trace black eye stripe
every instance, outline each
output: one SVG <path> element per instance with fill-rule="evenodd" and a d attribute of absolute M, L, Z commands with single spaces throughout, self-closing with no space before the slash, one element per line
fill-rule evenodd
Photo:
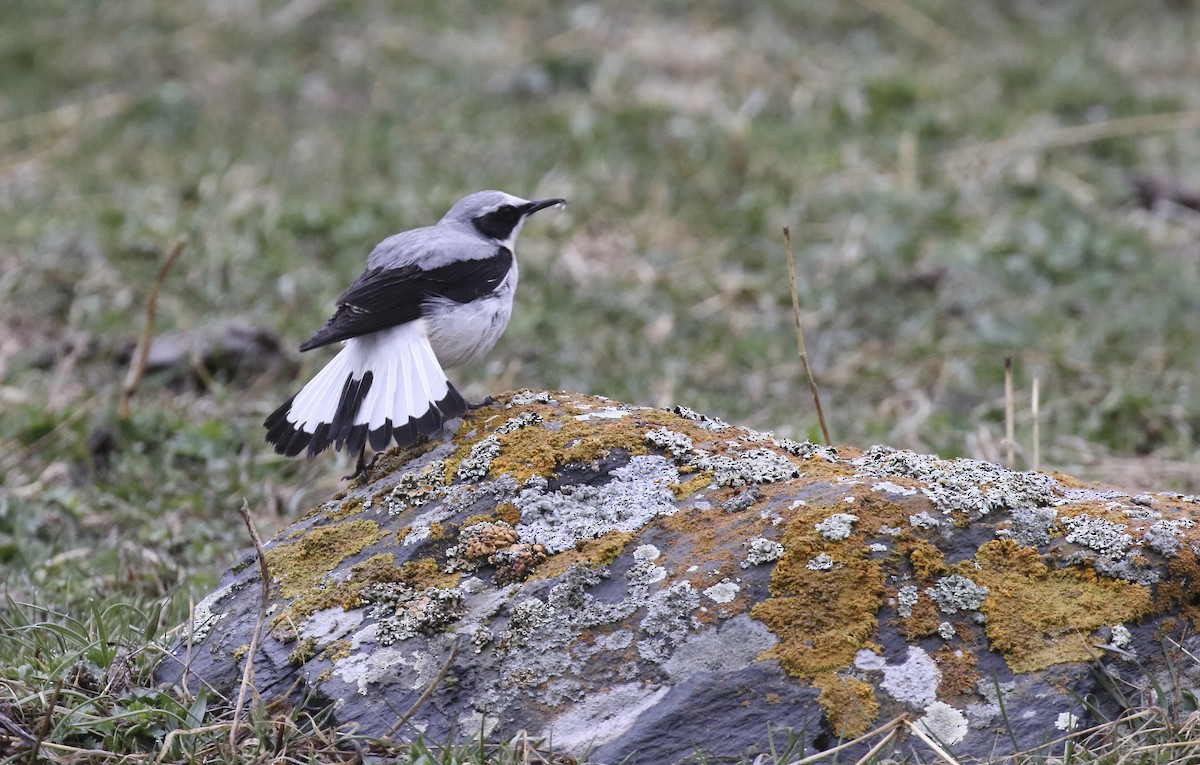
<path fill-rule="evenodd" d="M 497 209 L 473 219 L 473 223 L 478 231 L 485 236 L 500 241 L 506 240 L 520 221 L 522 216 L 521 210 L 510 205 L 503 205 Z"/>

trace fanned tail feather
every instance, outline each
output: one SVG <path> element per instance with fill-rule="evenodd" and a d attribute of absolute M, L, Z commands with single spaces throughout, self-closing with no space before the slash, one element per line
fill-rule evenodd
<path fill-rule="evenodd" d="M 446 421 L 465 413 L 468 404 L 450 384 L 429 343 L 423 323 L 418 321 L 350 341 L 312 380 L 264 421 L 268 439 L 279 453 L 294 456 L 306 450 L 310 458 L 331 446 L 352 453 L 361 453 L 368 442 L 378 452 L 394 441 L 402 446 L 412 445 L 421 437 L 436 434 Z"/>

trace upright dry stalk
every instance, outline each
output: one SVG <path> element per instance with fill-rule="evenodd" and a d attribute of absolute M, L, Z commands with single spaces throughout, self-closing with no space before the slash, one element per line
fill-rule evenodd
<path fill-rule="evenodd" d="M 1012 367 L 1012 356 L 1005 356 L 1005 440 L 1006 462 L 1009 468 L 1014 467 L 1014 422 L 1015 416 Z"/>
<path fill-rule="evenodd" d="M 158 295 L 169 270 L 186 245 L 186 239 L 181 237 L 174 244 L 160 268 L 152 284 L 146 303 L 146 317 L 145 326 L 138 346 L 135 350 L 130 366 L 122 386 L 122 392 L 118 414 L 123 421 L 130 417 L 130 400 L 137 390 L 144 375 L 153 338 L 153 329 L 156 312 Z"/>
<path fill-rule="evenodd" d="M 1040 427 L 1039 418 L 1040 414 L 1039 393 L 1039 377 L 1035 373 L 1032 380 L 1031 403 L 1032 427 L 1032 462 L 1031 469 L 1036 471 L 1040 469 Z"/>
<path fill-rule="evenodd" d="M 792 245 L 789 228 L 784 226 L 783 233 L 785 242 L 796 335 L 798 344 L 799 356 L 808 380 L 811 393 L 817 413 L 824 440 L 827 446 L 832 446 L 831 440 L 827 426 L 816 383 L 810 367 L 806 350 L 801 322 L 800 308 Z"/>
<path fill-rule="evenodd" d="M 235 707 L 229 735 L 230 756 L 238 750 L 236 746 L 246 694 L 253 687 L 254 675 L 253 669 L 254 659 L 260 642 L 269 602 L 270 576 L 264 548 L 250 514 L 248 503 L 244 498 L 240 512 L 255 547 L 259 568 L 261 582 L 259 611 L 249 647 L 246 653 L 246 661 Z"/>

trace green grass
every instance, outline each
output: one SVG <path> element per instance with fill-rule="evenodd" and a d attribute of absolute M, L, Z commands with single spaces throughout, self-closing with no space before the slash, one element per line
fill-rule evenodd
<path fill-rule="evenodd" d="M 481 187 L 571 199 L 567 213 L 545 212 L 524 230 L 517 314 L 489 361 L 451 374 L 471 399 L 511 387 L 575 389 L 651 405 L 682 405 L 785 436 L 816 436 L 816 420 L 795 350 L 781 228 L 793 231 L 808 348 L 835 441 L 862 446 L 877 442 L 987 459 L 1001 453 L 1004 357 L 1016 361 L 1019 439 L 1029 451 L 1029 384 L 1040 377 L 1043 464 L 1132 485 L 1194 492 L 1200 418 L 1196 212 L 1168 205 L 1149 213 L 1135 205 L 1128 180 L 1139 173 L 1185 182 L 1200 177 L 1200 132 L 1147 127 L 1125 136 L 1054 146 L 1052 131 L 1128 117 L 1200 110 L 1194 57 L 1200 14 L 1191 3 L 1094 2 L 957 4 L 914 1 L 943 31 L 926 38 L 856 2 L 536 3 L 235 2 L 14 0 L 0 29 L 0 561 L 12 606 L 0 610 L 15 626 L 0 635 L 0 666 L 35 668 L 0 685 L 0 700 L 37 719 L 74 653 L 91 652 L 92 673 L 108 671 L 95 635 L 102 620 L 149 664 L 144 629 L 153 614 L 173 625 L 248 543 L 235 518 L 244 497 L 267 535 L 334 491 L 347 463 L 280 460 L 262 442 L 259 422 L 328 356 L 299 358 L 292 349 L 322 322 L 374 243 L 392 232 L 435 221 L 458 196 Z M 114 415 L 126 357 L 143 324 L 142 304 L 165 250 L 181 235 L 189 242 L 161 292 L 155 330 L 195 330 L 222 318 L 279 335 L 291 362 L 182 386 L 163 373 L 146 377 L 128 423 Z M 152 719 L 136 734 L 95 717 L 52 714 L 51 738 L 142 753 L 194 705 L 142 687 Z M 95 461 L 87 439 L 108 432 L 116 450 Z"/>

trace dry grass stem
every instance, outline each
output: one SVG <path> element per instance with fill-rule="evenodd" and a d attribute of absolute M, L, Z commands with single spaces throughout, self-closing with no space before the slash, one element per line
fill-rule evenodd
<path fill-rule="evenodd" d="M 230 754 L 236 751 L 236 742 L 247 692 L 253 688 L 253 670 L 254 660 L 261 638 L 266 618 L 266 614 L 269 603 L 270 577 L 264 548 L 250 513 L 248 501 L 244 499 L 240 512 L 255 547 L 261 579 L 260 600 L 256 623 L 246 655 L 246 662 L 233 714 L 229 737 Z"/>
<path fill-rule="evenodd" d="M 1015 431 L 1014 421 L 1015 417 L 1015 409 L 1013 383 L 1012 356 L 1006 356 L 1004 366 L 1005 370 L 1004 383 L 1005 409 L 1005 457 L 1007 467 L 1013 468 L 1015 459 L 1014 455 Z"/>
<path fill-rule="evenodd" d="M 866 752 L 854 765 L 867 765 L 867 763 L 872 762 L 874 757 L 888 744 L 896 737 L 896 728 L 893 727 L 886 735 Z"/>
<path fill-rule="evenodd" d="M 890 20 L 907 33 L 938 51 L 942 55 L 948 57 L 954 56 L 959 52 L 960 46 L 958 39 L 946 28 L 915 8 L 901 0 L 858 0 L 861 4 Z"/>
<path fill-rule="evenodd" d="M 51 132 L 77 130 L 84 121 L 99 121 L 116 114 L 132 101 L 128 94 L 118 92 L 105 94 L 84 102 L 75 102 L 62 105 L 45 112 L 19 117 L 0 124 L 0 144 L 11 142 L 23 136 L 34 135 L 43 136 Z"/>
<path fill-rule="evenodd" d="M 803 334 L 793 250 L 788 227 L 784 227 L 783 232 L 786 248 L 787 261 L 795 327 L 799 356 L 809 383 L 810 391 L 813 399 L 824 441 L 827 446 L 833 446 L 829 433 L 820 399 L 819 392 L 809 363 Z"/>
<path fill-rule="evenodd" d="M 839 752 L 880 735 L 890 737 L 901 723 L 906 722 L 904 716 L 898 716 L 890 721 L 869 731 L 858 737 L 842 743 L 837 746 L 789 763 L 788 765 L 809 765 L 835 755 Z"/>
<path fill-rule="evenodd" d="M 929 747 L 935 754 L 939 758 L 949 765 L 961 765 L 958 761 L 941 747 L 937 742 L 918 726 L 906 719 L 904 723 L 914 735 Z"/>
<path fill-rule="evenodd" d="M 1036 471 L 1040 469 L 1040 427 L 1039 376 L 1035 374 L 1032 381 L 1031 400 L 1032 434 L 1032 460 L 1031 469 Z"/>
<path fill-rule="evenodd" d="M 1186 111 L 1126 117 L 1082 125 L 1075 125 L 1057 129 L 1018 134 L 1012 137 L 966 147 L 951 151 L 946 158 L 951 165 L 961 161 L 994 160 L 1013 154 L 1079 145 L 1107 139 L 1166 132 L 1179 132 L 1200 130 L 1200 111 Z"/>
<path fill-rule="evenodd" d="M 154 332 L 154 323 L 159 292 L 170 268 L 182 252 L 186 244 L 186 239 L 181 237 L 174 244 L 156 275 L 147 298 L 145 311 L 146 315 L 145 324 L 139 343 L 122 386 L 122 392 L 119 409 L 119 418 L 128 419 L 130 415 L 130 400 L 137 390 L 144 375 Z"/>

